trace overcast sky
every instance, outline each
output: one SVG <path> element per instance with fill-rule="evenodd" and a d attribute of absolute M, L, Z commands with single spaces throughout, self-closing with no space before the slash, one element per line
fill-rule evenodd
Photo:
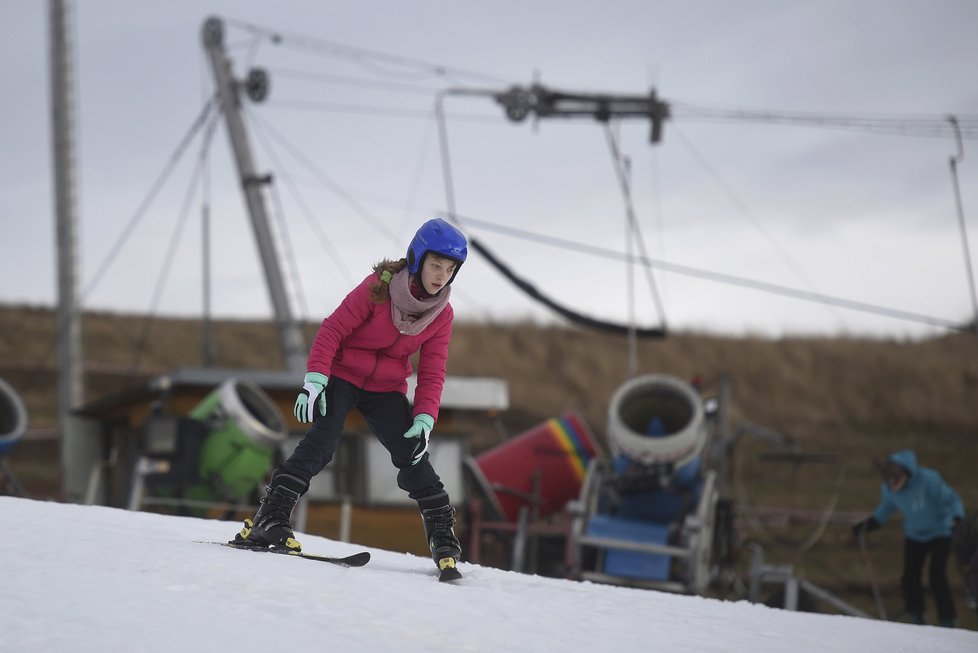
<path fill-rule="evenodd" d="M 189 2 L 89 0 L 74 4 L 80 289 L 88 309 L 194 316 L 202 312 L 201 194 L 194 184 L 201 130 L 144 214 L 136 213 L 214 88 L 201 45 L 200 28 L 209 14 L 227 18 L 226 39 L 237 77 L 258 66 L 271 75 L 270 98 L 245 106 L 255 160 L 277 180 L 266 195 L 296 315 L 314 321 L 328 314 L 377 259 L 401 256 L 416 227 L 447 208 L 434 110 L 434 91 L 446 88 L 501 89 L 534 81 L 562 90 L 643 96 L 653 87 L 676 111 L 658 145 L 650 145 L 647 120 L 626 120 L 616 129 L 629 162 L 635 211 L 662 305 L 668 327 L 736 334 L 851 333 L 898 337 L 946 332 L 924 324 L 765 292 L 730 280 L 745 279 L 953 322 L 972 319 L 971 300 L 948 160 L 957 150 L 952 138 L 886 135 L 793 125 L 691 119 L 689 107 L 872 116 L 977 118 L 978 3 L 942 1 L 538 2 Z M 456 208 L 465 229 L 551 298 L 592 317 L 624 323 L 630 316 L 625 263 L 504 233 L 496 227 L 516 229 L 620 252 L 626 251 L 626 211 L 603 125 L 588 119 L 512 123 L 490 98 L 451 97 L 445 102 Z M 52 304 L 56 299 L 47 2 L 4 0 L 0 13 L 0 303 Z M 218 317 L 269 317 L 270 303 L 222 121 L 217 125 L 209 152 L 213 310 Z M 553 318 L 473 252 L 454 285 L 453 303 L 460 319 Z M 968 139 L 958 173 L 973 252 L 978 252 L 978 153 Z M 658 326 L 661 320 L 645 270 L 635 267 L 633 300 L 638 326 Z M 278 44 L 241 27 L 246 23 L 281 33 Z M 726 276 L 724 282 L 702 278 L 701 271 Z M 440 65 L 443 74 L 407 60 Z M 373 57 L 384 52 L 405 61 Z"/>

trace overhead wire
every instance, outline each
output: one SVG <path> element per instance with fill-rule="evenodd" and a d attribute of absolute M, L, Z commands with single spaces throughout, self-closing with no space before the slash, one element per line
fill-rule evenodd
<path fill-rule="evenodd" d="M 680 120 L 741 121 L 774 124 L 791 124 L 917 136 L 950 136 L 945 116 L 913 114 L 897 115 L 869 114 L 832 114 L 792 111 L 762 111 L 738 108 L 718 108 L 674 100 L 671 104 L 671 118 Z M 460 75 L 494 81 L 504 81 L 497 77 L 449 67 L 440 64 L 383 53 L 296 34 L 289 35 L 231 18 L 228 23 L 248 31 L 256 41 L 267 38 L 279 45 L 286 44 L 334 57 L 340 56 L 360 63 L 376 60 L 406 68 L 415 68 L 415 78 L 422 74 L 453 79 Z M 414 85 L 384 82 L 328 73 L 314 73 L 292 69 L 278 69 L 278 75 L 321 82 L 408 93 L 431 94 L 432 90 Z M 814 283 L 774 237 L 740 201 L 684 135 L 680 133 L 682 140 L 725 192 L 740 208 L 799 278 L 813 292 L 818 292 Z M 379 116 L 425 119 L 427 114 L 398 108 L 359 106 L 346 104 L 293 101 L 274 101 L 274 105 L 280 108 L 296 108 Z M 955 125 L 957 139 L 978 137 L 978 117 L 964 116 Z M 386 74 L 396 72 L 403 78 L 406 71 L 392 71 L 371 67 L 374 73 Z M 657 289 L 652 289 L 659 312 L 663 315 Z M 258 46 L 254 43 L 249 50 L 249 62 Z M 488 118 L 473 116 L 467 119 L 482 121 Z"/>
<path fill-rule="evenodd" d="M 523 240 L 547 245 L 557 249 L 590 255 L 606 259 L 653 267 L 682 276 L 687 276 L 725 285 L 748 288 L 760 292 L 785 296 L 804 301 L 827 302 L 831 305 L 855 311 L 881 315 L 895 319 L 915 322 L 953 331 L 968 331 L 957 321 L 841 298 L 724 273 L 670 262 L 662 258 L 633 256 L 629 258 L 621 252 L 589 244 L 529 231 L 496 223 L 464 214 L 456 214 L 460 224 L 470 230 L 475 228 Z M 366 198 L 371 202 L 403 209 L 402 201 L 365 192 L 347 192 L 351 195 Z M 428 207 L 426 213 L 448 215 L 449 211 L 444 207 Z"/>
<path fill-rule="evenodd" d="M 272 99 L 267 104 L 270 108 L 295 110 L 316 111 L 363 116 L 371 116 L 427 120 L 431 117 L 430 110 L 350 104 L 312 100 L 294 100 L 284 99 L 280 100 Z M 500 125 L 499 118 L 487 115 L 473 114 L 461 114 L 455 113 L 449 118 L 453 122 L 461 122 Z"/>
<path fill-rule="evenodd" d="M 793 124 L 916 136 L 948 136 L 946 124 L 931 116 L 912 115 L 896 116 L 889 115 L 821 114 L 797 112 L 754 111 L 742 109 L 719 109 L 682 102 L 672 102 L 673 119 L 692 121 L 742 121 L 775 124 Z M 327 56 L 346 58 L 358 63 L 383 61 L 385 65 L 398 66 L 401 70 L 378 69 L 370 65 L 373 72 L 380 74 L 395 74 L 403 78 L 428 76 L 449 79 L 464 76 L 494 81 L 504 81 L 497 77 L 451 68 L 430 62 L 377 52 L 295 34 L 287 35 L 232 19 L 228 23 L 281 45 L 286 44 Z M 859 310 L 865 309 L 948 328 L 955 328 L 951 321 L 829 296 L 812 290 L 806 291 L 689 268 L 686 273 L 716 280 L 725 277 L 729 282 L 796 297 L 804 296 L 830 305 Z M 427 119 L 430 114 L 408 110 L 343 104 L 294 101 L 278 101 L 271 104 L 280 108 L 299 108 L 341 112 Z M 293 70 L 292 75 L 327 82 L 422 94 L 430 91 L 405 84 L 384 83 L 337 75 L 316 76 Z M 319 171 L 314 174 L 363 216 L 367 212 L 347 193 Z M 978 118 L 961 117 L 961 138 L 978 137 Z M 674 272 L 685 267 L 658 261 L 658 266 L 674 266 Z M 498 122 L 483 116 L 471 116 L 473 120 Z M 648 266 L 651 260 L 644 252 L 640 259 Z M 453 213 L 453 199 L 449 203 L 449 212 Z M 414 75 L 403 68 L 415 68 Z"/>
<path fill-rule="evenodd" d="M 475 79 L 484 81 L 501 82 L 506 81 L 496 76 L 429 61 L 376 51 L 315 37 L 266 28 L 241 20 L 225 17 L 225 22 L 229 25 L 269 39 L 277 45 L 291 47 L 324 56 L 344 58 L 380 74 L 405 78 L 439 77 L 454 80 L 461 78 Z M 382 65 L 395 66 L 399 68 L 395 69 L 383 68 Z"/>
<path fill-rule="evenodd" d="M 812 290 L 803 290 L 766 282 L 655 260 L 647 256 L 627 258 L 619 253 L 608 250 L 590 250 L 595 254 L 609 258 L 638 261 L 644 265 L 654 267 L 680 274 L 743 287 L 856 311 L 872 313 L 888 317 L 921 323 L 951 330 L 962 330 L 955 321 L 832 296 Z M 455 217 L 457 223 L 461 217 L 466 223 L 473 219 L 459 216 L 455 211 L 450 169 L 451 165 L 448 153 L 443 151 L 442 157 L 447 163 L 442 173 L 446 176 L 447 214 Z M 352 201 L 352 196 L 327 177 L 323 178 L 315 170 L 315 165 L 309 162 L 305 165 L 335 192 L 348 201 Z M 532 285 L 522 280 L 518 282 L 514 272 L 508 268 L 500 271 L 524 290 Z M 570 242 L 552 238 L 550 245 L 563 242 L 565 247 Z M 362 205 L 355 202 L 358 212 L 369 214 Z M 574 243 L 570 248 L 579 250 L 588 246 Z M 490 254 L 486 260 L 499 262 L 499 258 Z M 653 333 L 658 330 L 652 329 L 646 332 Z M 484 228 L 488 223 L 480 221 Z M 541 294 L 534 289 L 533 295 Z"/>
<path fill-rule="evenodd" d="M 145 217 L 146 213 L 193 139 L 204 125 L 216 105 L 214 96 L 205 105 L 164 165 L 163 169 L 146 194 L 103 259 L 82 294 L 82 301 L 88 298 L 97 286 L 141 220 Z"/>
<path fill-rule="evenodd" d="M 276 77 L 336 85 L 417 95 L 432 96 L 442 89 L 432 87 L 386 81 L 381 81 L 332 73 L 326 73 L 288 68 L 271 67 L 267 69 L 268 73 Z"/>
<path fill-rule="evenodd" d="M 268 122 L 255 113 L 253 115 L 256 122 L 261 123 L 263 127 L 277 142 L 283 146 L 296 161 L 314 175 L 320 182 L 389 240 L 395 243 L 399 243 L 399 237 L 392 232 L 377 218 L 329 176 L 316 164 Z"/>
<path fill-rule="evenodd" d="M 540 242 L 578 251 L 583 251 L 607 258 L 636 261 L 642 264 L 678 274 L 695 277 L 719 283 L 750 288 L 758 291 L 781 295 L 861 312 L 873 313 L 887 317 L 920 323 L 956 331 L 963 330 L 956 321 L 832 296 L 811 290 L 804 290 L 742 277 L 656 260 L 646 256 L 627 258 L 620 253 L 566 240 L 552 238 L 510 229 L 457 214 L 454 208 L 454 199 L 449 154 L 443 151 L 442 155 L 446 162 L 442 172 L 446 177 L 446 194 L 448 201 L 446 215 L 454 217 L 456 222 L 471 223 L 490 230 L 494 229 Z M 508 268 L 502 273 L 510 278 L 523 289 L 533 286 L 522 280 L 518 281 L 512 270 Z M 490 254 L 487 258 L 498 262 L 499 258 Z M 347 191 L 343 191 L 344 196 L 353 197 Z M 539 295 L 535 288 L 533 294 Z"/>
<path fill-rule="evenodd" d="M 735 121 L 816 126 L 894 134 L 948 137 L 952 135 L 943 115 L 917 114 L 864 114 L 822 113 L 806 111 L 779 111 L 710 106 L 679 100 L 670 100 L 671 119 L 687 121 Z M 226 16 L 223 20 L 231 27 L 243 30 L 256 39 L 268 40 L 277 45 L 291 47 L 334 58 L 343 58 L 357 63 L 378 62 L 398 66 L 399 71 L 373 67 L 369 68 L 376 74 L 419 77 L 424 76 L 452 79 L 465 78 L 509 85 L 509 80 L 494 74 L 464 69 L 435 62 L 362 48 L 302 34 L 284 32 Z M 978 116 L 965 115 L 960 117 L 962 139 L 978 139 Z"/>
<path fill-rule="evenodd" d="M 265 131 L 264 123 L 256 118 L 253 111 L 248 113 L 252 123 L 256 127 L 255 132 L 264 151 L 271 161 L 276 171 L 276 178 L 282 179 L 297 206 L 331 260 L 350 285 L 355 283 L 353 276 L 322 224 L 298 189 L 293 178 L 272 145 L 268 136 Z M 304 315 L 309 319 L 310 315 L 306 306 Z M 298 271 L 293 269 L 293 273 L 298 278 Z"/>
<path fill-rule="evenodd" d="M 808 289 L 815 294 L 819 292 L 817 285 L 807 274 L 776 237 L 765 227 L 757 216 L 733 190 L 731 186 L 722 178 L 716 169 L 678 126 L 674 126 L 673 130 L 679 137 L 680 142 L 684 145 L 692 156 L 706 171 L 717 186 L 738 209 L 769 244 L 783 262 Z M 845 326 L 845 321 L 837 313 L 836 315 Z"/>
<path fill-rule="evenodd" d="M 643 234 L 635 212 L 631 190 L 631 184 L 628 174 L 626 162 L 621 152 L 619 143 L 612 131 L 610 123 L 605 123 L 605 130 L 606 140 L 609 146 L 626 209 L 626 219 L 628 223 L 628 228 L 634 236 L 643 257 L 648 258 L 648 253 Z M 665 311 L 651 267 L 645 266 L 646 278 L 654 304 L 658 313 L 663 330 L 665 330 L 667 321 Z M 628 239 L 630 244 L 632 239 Z"/>
<path fill-rule="evenodd" d="M 409 194 L 402 211 L 402 219 L 397 233 L 404 233 L 409 221 L 415 213 L 415 209 L 425 167 L 433 137 L 435 124 L 437 119 L 433 110 L 429 114 L 430 120 L 426 122 L 418 157 L 414 167 L 414 172 L 411 183 Z"/>
<path fill-rule="evenodd" d="M 767 282 L 639 256 L 628 257 L 623 253 L 594 245 L 536 233 L 508 226 L 504 226 L 467 216 L 459 216 L 464 224 L 521 239 L 575 252 L 587 254 L 611 260 L 624 261 L 654 267 L 661 270 L 723 284 L 743 287 L 802 300 L 831 304 L 846 309 L 930 325 L 954 331 L 970 330 L 956 321 L 936 317 L 813 292 Z"/>
<path fill-rule="evenodd" d="M 149 340 L 150 331 L 155 320 L 164 289 L 187 221 L 194 196 L 204 177 L 203 172 L 205 168 L 210 144 L 221 113 L 216 111 L 210 118 L 203 135 L 199 154 L 187 188 L 177 222 L 166 251 L 161 269 L 151 297 L 149 310 L 143 322 L 143 327 L 137 341 L 133 359 L 130 369 L 130 374 L 138 371 Z"/>
<path fill-rule="evenodd" d="M 735 108 L 713 108 L 681 101 L 670 101 L 670 120 L 684 122 L 740 122 L 802 126 L 828 128 L 849 131 L 860 131 L 888 135 L 949 138 L 954 138 L 954 131 L 947 121 L 946 114 L 935 115 L 919 114 L 841 114 L 794 111 L 778 111 Z M 960 118 L 962 138 L 971 140 L 978 139 L 978 116 L 965 115 Z"/>
<path fill-rule="evenodd" d="M 910 136 L 951 137 L 952 133 L 943 115 L 919 114 L 880 114 L 834 113 L 803 111 L 780 111 L 711 106 L 680 100 L 669 100 L 671 120 L 711 122 L 735 121 L 771 124 L 802 125 Z M 357 47 L 311 36 L 285 32 L 260 26 L 241 20 L 225 17 L 225 21 L 229 26 L 244 30 L 255 38 L 268 40 L 277 45 L 303 50 L 332 58 L 342 58 L 361 65 L 379 75 L 413 78 L 431 77 L 455 80 L 462 78 L 510 85 L 510 81 L 498 75 L 464 69 L 439 63 Z M 978 115 L 959 115 L 962 139 L 978 139 Z M 376 62 L 397 66 L 397 71 L 378 67 Z"/>
<path fill-rule="evenodd" d="M 80 306 L 85 304 L 117 258 L 122 249 L 146 214 L 195 137 L 204 126 L 217 105 L 215 96 L 211 96 L 205 103 L 203 107 L 166 161 L 162 170 L 149 189 L 98 266 L 94 275 L 80 295 Z M 45 358 L 50 360 L 56 353 L 58 344 L 62 341 L 69 323 L 67 321 L 59 327 L 54 341 Z M 121 335 L 128 340 L 134 340 L 131 332 L 119 325 Z"/>
<path fill-rule="evenodd" d="M 244 67 L 245 70 L 250 70 L 257 55 L 258 49 L 264 40 L 257 36 L 253 36 L 251 41 L 248 45 L 248 50 L 246 56 Z"/>

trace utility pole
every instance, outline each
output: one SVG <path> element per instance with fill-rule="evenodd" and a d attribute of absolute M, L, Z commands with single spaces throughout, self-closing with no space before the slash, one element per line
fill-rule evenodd
<path fill-rule="evenodd" d="M 203 340 L 202 363 L 205 368 L 213 367 L 215 360 L 215 354 L 212 331 L 211 296 L 210 233 L 210 215 L 209 204 L 205 204 L 202 209 L 202 261 L 203 279 L 202 300 L 203 316 L 202 339 Z"/>
<path fill-rule="evenodd" d="M 61 441 L 62 484 L 65 500 L 76 501 L 83 499 L 92 468 L 101 458 L 100 441 L 84 430 L 81 421 L 71 412 L 84 400 L 84 385 L 80 311 L 77 288 L 77 218 L 75 162 L 73 75 L 72 47 L 69 38 L 69 9 L 65 0 L 49 0 L 51 99 L 51 121 L 53 152 L 54 204 L 56 233 L 58 292 L 57 321 L 56 325 L 58 370 L 57 377 L 58 419 Z"/>
<path fill-rule="evenodd" d="M 949 162 L 956 204 L 958 222 L 964 253 L 966 271 L 970 292 L 972 306 L 973 324 L 974 331 L 978 334 L 978 298 L 976 292 L 974 272 L 972 266 L 965 219 L 958 178 L 957 165 L 964 157 L 964 152 L 960 129 L 956 116 L 950 115 L 948 119 L 955 132 L 957 147 L 957 154 L 949 158 Z"/>
<path fill-rule="evenodd" d="M 621 188 L 626 210 L 625 238 L 626 256 L 628 262 L 626 266 L 626 282 L 628 301 L 628 358 L 627 362 L 628 378 L 634 378 L 638 371 L 638 347 L 636 331 L 636 318 L 634 288 L 634 268 L 631 262 L 633 255 L 633 245 L 635 233 L 634 224 L 636 220 L 631 195 L 631 182 L 630 178 L 631 168 L 629 158 L 622 154 L 617 135 L 609 122 L 605 126 L 607 140 L 610 148 L 615 169 Z"/>
<path fill-rule="evenodd" d="M 205 21 L 202 31 L 203 44 L 210 61 L 244 195 L 257 243 L 272 303 L 284 360 L 288 371 L 300 374 L 305 371 L 307 353 L 301 331 L 292 314 L 265 206 L 261 187 L 271 181 L 271 175 L 259 176 L 256 171 L 250 145 L 242 116 L 240 91 L 243 84 L 233 79 L 230 62 L 224 49 L 224 28 L 221 19 L 211 17 Z M 252 71 L 249 76 L 247 87 L 249 97 L 256 101 L 263 100 L 267 92 L 267 78 L 262 71 Z"/>

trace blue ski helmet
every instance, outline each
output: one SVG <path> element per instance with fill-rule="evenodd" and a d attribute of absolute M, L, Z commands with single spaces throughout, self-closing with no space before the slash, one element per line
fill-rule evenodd
<path fill-rule="evenodd" d="M 417 231 L 408 248 L 406 257 L 408 271 L 412 274 L 417 274 L 427 253 L 432 252 L 456 261 L 457 265 L 449 284 L 453 281 L 467 255 L 467 240 L 461 232 L 442 218 L 434 218 L 424 223 Z"/>

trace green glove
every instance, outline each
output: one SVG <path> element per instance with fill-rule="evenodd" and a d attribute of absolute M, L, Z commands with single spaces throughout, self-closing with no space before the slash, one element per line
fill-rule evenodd
<path fill-rule="evenodd" d="M 314 407 L 318 405 L 319 411 L 324 417 L 326 413 L 326 405 L 325 388 L 328 382 L 328 377 L 322 374 L 314 372 L 307 372 L 304 378 L 304 385 L 296 400 L 294 408 L 294 414 L 298 421 L 305 423 L 314 421 L 315 417 Z"/>
<path fill-rule="evenodd" d="M 428 442 L 430 434 L 434 426 L 434 417 L 423 413 L 416 416 L 412 426 L 404 434 L 403 438 L 418 438 L 420 441 L 415 448 L 413 453 L 412 466 L 418 464 L 428 449 Z"/>

